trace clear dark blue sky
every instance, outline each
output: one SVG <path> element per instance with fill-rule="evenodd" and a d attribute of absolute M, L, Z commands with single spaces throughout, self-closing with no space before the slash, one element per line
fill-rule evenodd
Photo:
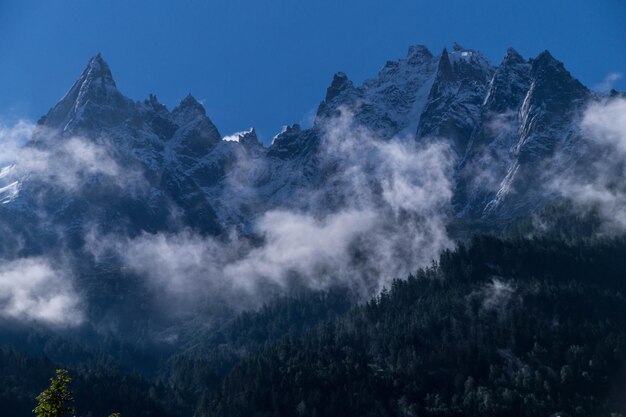
<path fill-rule="evenodd" d="M 285 123 L 306 122 L 322 98 L 334 72 L 344 70 L 356 83 L 373 76 L 387 60 L 404 56 L 409 44 L 425 44 L 435 53 L 456 41 L 466 47 L 480 50 L 494 63 L 498 63 L 508 47 L 512 46 L 529 58 L 548 48 L 581 81 L 591 87 L 599 85 L 609 73 L 626 73 L 626 3 L 622 0 L 438 0 L 193 0 L 159 1 L 0 0 L 0 118 L 6 121 L 22 117 L 36 119 L 61 98 L 81 72 L 90 57 L 100 51 L 110 65 L 119 88 L 129 97 L 139 100 L 154 92 L 170 108 L 190 92 L 204 103 L 210 116 L 224 135 L 255 126 L 266 143 Z M 626 81 L 623 77 L 614 84 L 617 89 L 626 90 Z"/>

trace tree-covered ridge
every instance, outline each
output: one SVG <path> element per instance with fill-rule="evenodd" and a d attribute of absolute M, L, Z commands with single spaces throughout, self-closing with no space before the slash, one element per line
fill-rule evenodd
<path fill-rule="evenodd" d="M 242 358 L 259 350 L 266 345 L 286 335 L 299 335 L 322 321 L 331 319 L 345 313 L 354 303 L 347 289 L 336 289 L 331 291 L 299 293 L 277 299 L 256 311 L 245 312 L 217 326 L 208 326 L 206 330 L 191 337 L 184 349 L 159 366 L 153 358 L 157 353 L 122 344 L 114 339 L 101 343 L 101 351 L 81 344 L 76 337 L 51 335 L 35 331 L 5 331 L 0 343 L 19 347 L 19 350 L 0 347 L 0 409 L 15 417 L 32 416 L 31 411 L 36 403 L 35 397 L 44 388 L 56 368 L 66 367 L 73 377 L 72 386 L 79 415 L 107 416 L 111 409 L 120 410 L 123 416 L 152 416 L 171 417 L 192 415 L 198 403 L 212 398 L 223 379 Z M 151 364 L 153 368 L 149 374 L 139 372 Z M 160 373 L 161 377 L 154 379 L 151 375 Z M 136 367 L 129 366 L 134 358 Z"/>
<path fill-rule="evenodd" d="M 0 348 L 0 407 L 12 416 L 29 416 L 37 397 L 56 368 L 66 367 L 71 375 L 76 408 L 82 415 L 105 416 L 115 409 L 123 416 L 419 416 L 493 416 L 608 415 L 624 412 L 626 333 L 626 256 L 626 240 L 576 241 L 537 239 L 503 240 L 491 237 L 479 237 L 442 255 L 436 264 L 394 284 L 371 301 L 350 308 L 354 301 L 345 290 L 301 293 L 278 299 L 257 311 L 242 313 L 238 317 L 195 334 L 180 351 L 154 371 L 158 378 L 117 366 L 112 357 L 94 351 L 88 354 L 70 342 L 56 341 L 68 353 L 55 359 Z M 40 346 L 37 337 L 32 346 Z"/>
<path fill-rule="evenodd" d="M 349 291 L 343 287 L 328 291 L 308 291 L 277 299 L 256 311 L 245 312 L 233 319 L 226 322 L 218 328 L 211 328 L 195 337 L 187 348 L 170 359 L 168 364 L 167 381 L 186 395 L 187 401 L 194 404 L 199 401 L 201 407 L 213 398 L 222 381 L 239 361 L 283 337 L 300 335 L 321 322 L 335 318 L 346 313 L 354 303 Z"/>
<path fill-rule="evenodd" d="M 159 383 L 152 382 L 137 374 L 129 374 L 109 366 L 102 366 L 94 364 L 89 367 L 83 366 L 69 369 L 69 373 L 72 377 L 71 386 L 75 406 L 81 416 L 108 416 L 112 410 L 119 410 L 122 415 L 153 417 L 175 417 L 187 415 L 191 412 L 180 400 L 175 391 Z M 33 411 L 37 404 L 37 396 L 49 383 L 49 378 L 59 366 L 45 357 L 32 357 L 11 349 L 0 348 L 0 408 L 3 416 L 20 417 L 33 417 Z"/>
<path fill-rule="evenodd" d="M 624 410 L 624 356 L 626 352 L 626 300 L 622 295 L 626 286 L 626 243 L 620 240 L 572 245 L 556 241 L 528 240 L 506 241 L 485 237 L 474 239 L 471 244 L 443 254 L 438 264 L 405 280 L 395 281 L 391 289 L 365 305 L 356 308 L 341 319 L 326 322 L 305 336 L 287 338 L 242 361 L 225 380 L 217 397 L 205 411 L 206 415 L 233 416 L 473 416 L 606 415 Z"/>

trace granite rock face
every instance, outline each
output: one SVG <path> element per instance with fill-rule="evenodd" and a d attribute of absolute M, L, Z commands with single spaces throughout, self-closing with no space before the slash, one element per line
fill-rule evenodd
<path fill-rule="evenodd" d="M 88 172 L 80 190 L 69 191 L 28 175 L 18 175 L 6 166 L 0 175 L 0 199 L 5 218 L 41 218 L 45 212 L 46 224 L 61 227 L 69 223 L 77 230 L 89 225 L 105 229 L 125 228 L 134 232 L 193 228 L 204 234 L 218 235 L 228 228 L 243 230 L 265 211 L 275 208 L 305 209 L 309 204 L 304 196 L 321 190 L 332 194 L 332 171 L 338 169 L 334 161 L 329 161 L 324 139 L 328 124 L 341 117 L 347 117 L 380 141 L 398 140 L 422 143 L 443 139 L 450 144 L 455 160 L 452 217 L 473 221 L 488 220 L 505 221 L 529 214 L 551 201 L 552 196 L 541 188 L 543 166 L 558 153 L 558 162 L 565 169 L 581 157 L 580 134 L 575 121 L 587 103 L 597 97 L 578 81 L 547 50 L 534 59 L 526 59 L 510 48 L 499 65 L 493 65 L 479 52 L 456 45 L 435 55 L 422 45 L 411 46 L 405 58 L 387 62 L 375 77 L 357 86 L 341 71 L 334 76 L 310 129 L 295 124 L 287 127 L 266 147 L 261 144 L 253 129 L 223 138 L 200 102 L 189 95 L 170 111 L 153 95 L 138 103 L 119 93 L 108 65 L 99 54 L 93 57 L 70 91 L 40 120 L 29 146 L 44 151 L 54 150 L 76 138 L 101 147 L 116 167 L 139 179 L 134 183 L 121 183 L 97 172 Z M 55 233 L 41 224 L 32 230 L 32 236 Z"/>

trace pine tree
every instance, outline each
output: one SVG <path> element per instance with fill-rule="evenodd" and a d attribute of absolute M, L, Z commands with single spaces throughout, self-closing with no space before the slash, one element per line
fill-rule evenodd
<path fill-rule="evenodd" d="M 36 397 L 38 404 L 33 411 L 37 417 L 62 417 L 67 416 L 75 412 L 73 404 L 74 400 L 69 384 L 72 380 L 67 370 L 63 369 L 58 369 L 55 376 L 50 379 L 51 383 L 49 387 Z"/>

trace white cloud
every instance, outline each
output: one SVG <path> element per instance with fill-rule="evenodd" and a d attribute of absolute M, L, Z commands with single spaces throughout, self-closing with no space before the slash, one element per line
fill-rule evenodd
<path fill-rule="evenodd" d="M 626 99 L 618 98 L 606 101 L 596 102 L 590 105 L 585 112 L 581 124 L 584 131 L 589 135 L 590 139 L 602 145 L 606 145 L 611 147 L 618 151 L 621 157 L 626 156 Z"/>
<path fill-rule="evenodd" d="M 623 74 L 618 72 L 613 72 L 608 74 L 602 82 L 594 86 L 594 90 L 602 92 L 607 92 L 611 90 L 617 81 L 623 77 Z"/>
<path fill-rule="evenodd" d="M 68 138 L 53 149 L 42 149 L 26 147 L 19 150 L 15 166 L 18 174 L 29 177 L 33 177 L 68 190 L 74 190 L 83 185 L 86 177 L 90 175 L 100 175 L 117 178 L 121 178 L 121 171 L 118 165 L 103 147 L 79 138 Z"/>
<path fill-rule="evenodd" d="M 69 191 L 73 191 L 86 184 L 90 176 L 104 176 L 119 186 L 140 185 L 143 180 L 140 174 L 132 170 L 122 169 L 113 156 L 105 140 L 101 138 L 98 142 L 79 137 L 60 138 L 55 136 L 55 133 L 25 121 L 21 121 L 12 126 L 0 126 L 0 142 L 4 148 L 0 158 L 0 168 L 11 166 L 10 175 L 4 180 L 22 181 L 27 178 L 34 179 Z M 37 138 L 38 143 L 29 142 L 33 135 Z"/>
<path fill-rule="evenodd" d="M 493 278 L 492 281 L 483 288 L 483 308 L 488 309 L 493 309 L 501 311 L 507 306 L 511 298 L 515 292 L 515 290 L 511 283 L 504 281 L 498 278 Z"/>
<path fill-rule="evenodd" d="M 242 131 L 231 134 L 223 137 L 222 140 L 226 141 L 239 142 L 242 136 L 250 132 L 250 130 L 246 131 Z"/>
<path fill-rule="evenodd" d="M 350 257 L 350 246 L 359 235 L 371 230 L 376 221 L 374 211 L 349 211 L 333 214 L 322 220 L 316 220 L 312 216 L 284 211 L 271 211 L 263 215 L 257 224 L 257 231 L 264 239 L 263 245 L 250 251 L 242 258 L 226 266 L 224 270 L 225 276 L 240 286 L 254 290 L 254 286 L 261 280 L 268 280 L 283 287 L 288 285 L 287 279 L 291 273 L 306 277 L 306 285 L 315 288 L 324 288 L 332 282 L 336 283 L 341 280 Z"/>
<path fill-rule="evenodd" d="M 21 120 L 11 126 L 0 124 L 0 142 L 3 146 L 3 151 L 0 155 L 0 165 L 6 165 L 16 160 L 19 148 L 23 146 L 32 136 L 35 127 L 33 124 L 23 120 Z"/>
<path fill-rule="evenodd" d="M 357 125 L 348 113 L 327 122 L 319 157 L 322 164 L 332 172 L 328 187 L 299 196 L 302 200 L 292 201 L 291 208 L 279 207 L 261 214 L 253 223 L 255 235 L 252 239 L 234 233 L 224 239 L 201 236 L 192 232 L 147 234 L 134 238 L 93 235 L 89 242 L 90 251 L 98 255 L 112 252 L 133 272 L 145 278 L 164 294 L 188 300 L 208 297 L 239 306 L 261 301 L 268 288 L 279 290 L 301 285 L 316 289 L 323 289 L 335 285 L 346 285 L 366 297 L 379 290 L 395 278 L 403 278 L 436 258 L 441 250 L 452 245 L 446 233 L 446 224 L 452 191 L 450 179 L 454 162 L 451 150 L 443 140 L 432 140 L 419 145 L 410 137 L 384 141 L 368 130 Z M 241 184 L 231 180 L 232 193 L 240 193 Z M 239 165 L 248 166 L 245 155 L 240 155 Z"/>
<path fill-rule="evenodd" d="M 0 315 L 5 318 L 23 321 L 33 321 L 56 326 L 76 326 L 83 322 L 84 317 L 80 307 L 79 297 L 73 287 L 69 273 L 63 269 L 54 267 L 48 259 L 40 257 L 34 257 L 0 262 Z"/>
<path fill-rule="evenodd" d="M 584 166 L 580 164 L 575 172 L 566 174 L 558 173 L 551 186 L 563 196 L 571 200 L 580 208 L 584 210 L 596 210 L 604 222 L 604 233 L 613 234 L 626 232 L 626 187 L 622 179 L 626 177 L 626 99 L 616 98 L 593 103 L 585 110 L 580 126 L 588 144 L 587 154 L 583 160 Z"/>

